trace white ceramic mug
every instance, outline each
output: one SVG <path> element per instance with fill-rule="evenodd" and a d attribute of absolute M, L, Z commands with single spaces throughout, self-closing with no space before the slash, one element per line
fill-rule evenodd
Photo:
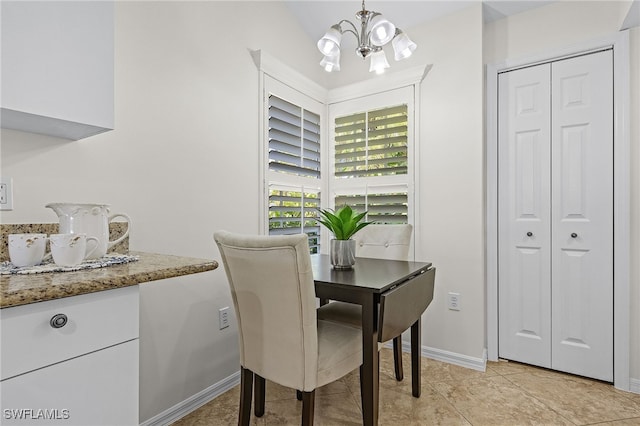
<path fill-rule="evenodd" d="M 86 234 L 75 234 L 68 233 L 64 234 L 51 234 L 49 237 L 51 252 L 55 265 L 70 267 L 78 265 L 86 258 L 90 256 L 99 246 L 99 240 L 94 237 L 87 237 Z M 87 251 L 88 242 L 92 241 L 94 243 L 93 247 Z"/>
<path fill-rule="evenodd" d="M 23 234 L 8 234 L 8 246 L 11 263 L 17 267 L 25 267 L 39 265 L 43 260 L 45 253 L 47 237 L 46 234 L 28 233 Z"/>

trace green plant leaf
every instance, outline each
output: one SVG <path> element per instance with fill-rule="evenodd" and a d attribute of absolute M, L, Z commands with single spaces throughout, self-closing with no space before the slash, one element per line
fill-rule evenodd
<path fill-rule="evenodd" d="M 318 209 L 322 217 L 317 220 L 334 234 L 335 239 L 342 240 L 348 240 L 357 232 L 364 227 L 375 222 L 361 222 L 367 214 L 367 212 L 356 214 L 349 205 L 344 205 L 335 211 L 330 209 Z"/>

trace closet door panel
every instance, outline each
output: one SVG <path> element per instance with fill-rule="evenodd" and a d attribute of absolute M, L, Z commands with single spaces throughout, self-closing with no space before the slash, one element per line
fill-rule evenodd
<path fill-rule="evenodd" d="M 613 380 L 613 134 L 613 96 L 612 51 L 605 51 L 552 63 L 552 133 L 551 137 L 552 177 L 552 319 L 552 368 L 609 381 Z"/>
<path fill-rule="evenodd" d="M 546 367 L 551 366 L 550 301 L 550 174 L 550 85 L 550 65 L 546 64 L 500 74 L 498 83 L 499 97 L 499 139 L 498 146 L 499 204 L 498 208 L 499 222 L 499 357 Z"/>

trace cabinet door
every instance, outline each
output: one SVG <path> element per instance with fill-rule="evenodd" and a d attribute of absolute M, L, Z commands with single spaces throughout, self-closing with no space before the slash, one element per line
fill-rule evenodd
<path fill-rule="evenodd" d="M 498 144 L 499 208 L 499 356 L 505 358 L 550 368 L 551 362 L 551 304 L 550 292 L 551 284 L 550 246 L 550 94 L 550 64 L 545 64 L 499 74 L 499 135 Z"/>
<path fill-rule="evenodd" d="M 138 339 L 120 344 L 0 382 L 0 389 L 2 412 L 2 425 L 57 424 L 67 426 L 75 425 L 80 426 L 115 426 L 138 425 Z"/>
<path fill-rule="evenodd" d="M 555 62 L 552 65 L 553 124 L 552 129 L 552 198 L 553 212 L 552 263 L 553 267 L 552 306 L 552 368 L 608 381 L 613 381 L 613 64 L 613 54 L 610 50 Z"/>
<path fill-rule="evenodd" d="M 109 130 L 114 128 L 114 1 L 1 1 L 0 5 L 1 57 L 2 70 L 1 77 L 2 92 L 0 101 L 2 109 L 0 118 L 2 127 L 77 140 Z"/>

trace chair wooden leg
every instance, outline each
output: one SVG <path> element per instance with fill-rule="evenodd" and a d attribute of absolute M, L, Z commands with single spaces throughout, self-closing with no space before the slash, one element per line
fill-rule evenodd
<path fill-rule="evenodd" d="M 301 391 L 297 390 L 296 391 L 296 397 L 298 401 L 302 401 L 303 400 L 303 396 Z"/>
<path fill-rule="evenodd" d="M 241 376 L 240 399 L 238 426 L 247 426 L 250 424 L 251 412 L 251 406 L 253 382 L 253 373 L 251 370 L 241 367 Z"/>
<path fill-rule="evenodd" d="M 303 396 L 302 422 L 302 426 L 313 426 L 314 416 L 315 390 L 308 392 L 302 392 Z"/>
<path fill-rule="evenodd" d="M 254 412 L 256 417 L 263 417 L 265 410 L 265 379 L 259 375 L 255 374 L 255 380 L 254 389 L 255 393 L 254 398 Z"/>
<path fill-rule="evenodd" d="M 403 376 L 402 353 L 402 339 L 401 335 L 393 338 L 393 346 L 394 362 L 396 381 L 403 381 Z"/>

